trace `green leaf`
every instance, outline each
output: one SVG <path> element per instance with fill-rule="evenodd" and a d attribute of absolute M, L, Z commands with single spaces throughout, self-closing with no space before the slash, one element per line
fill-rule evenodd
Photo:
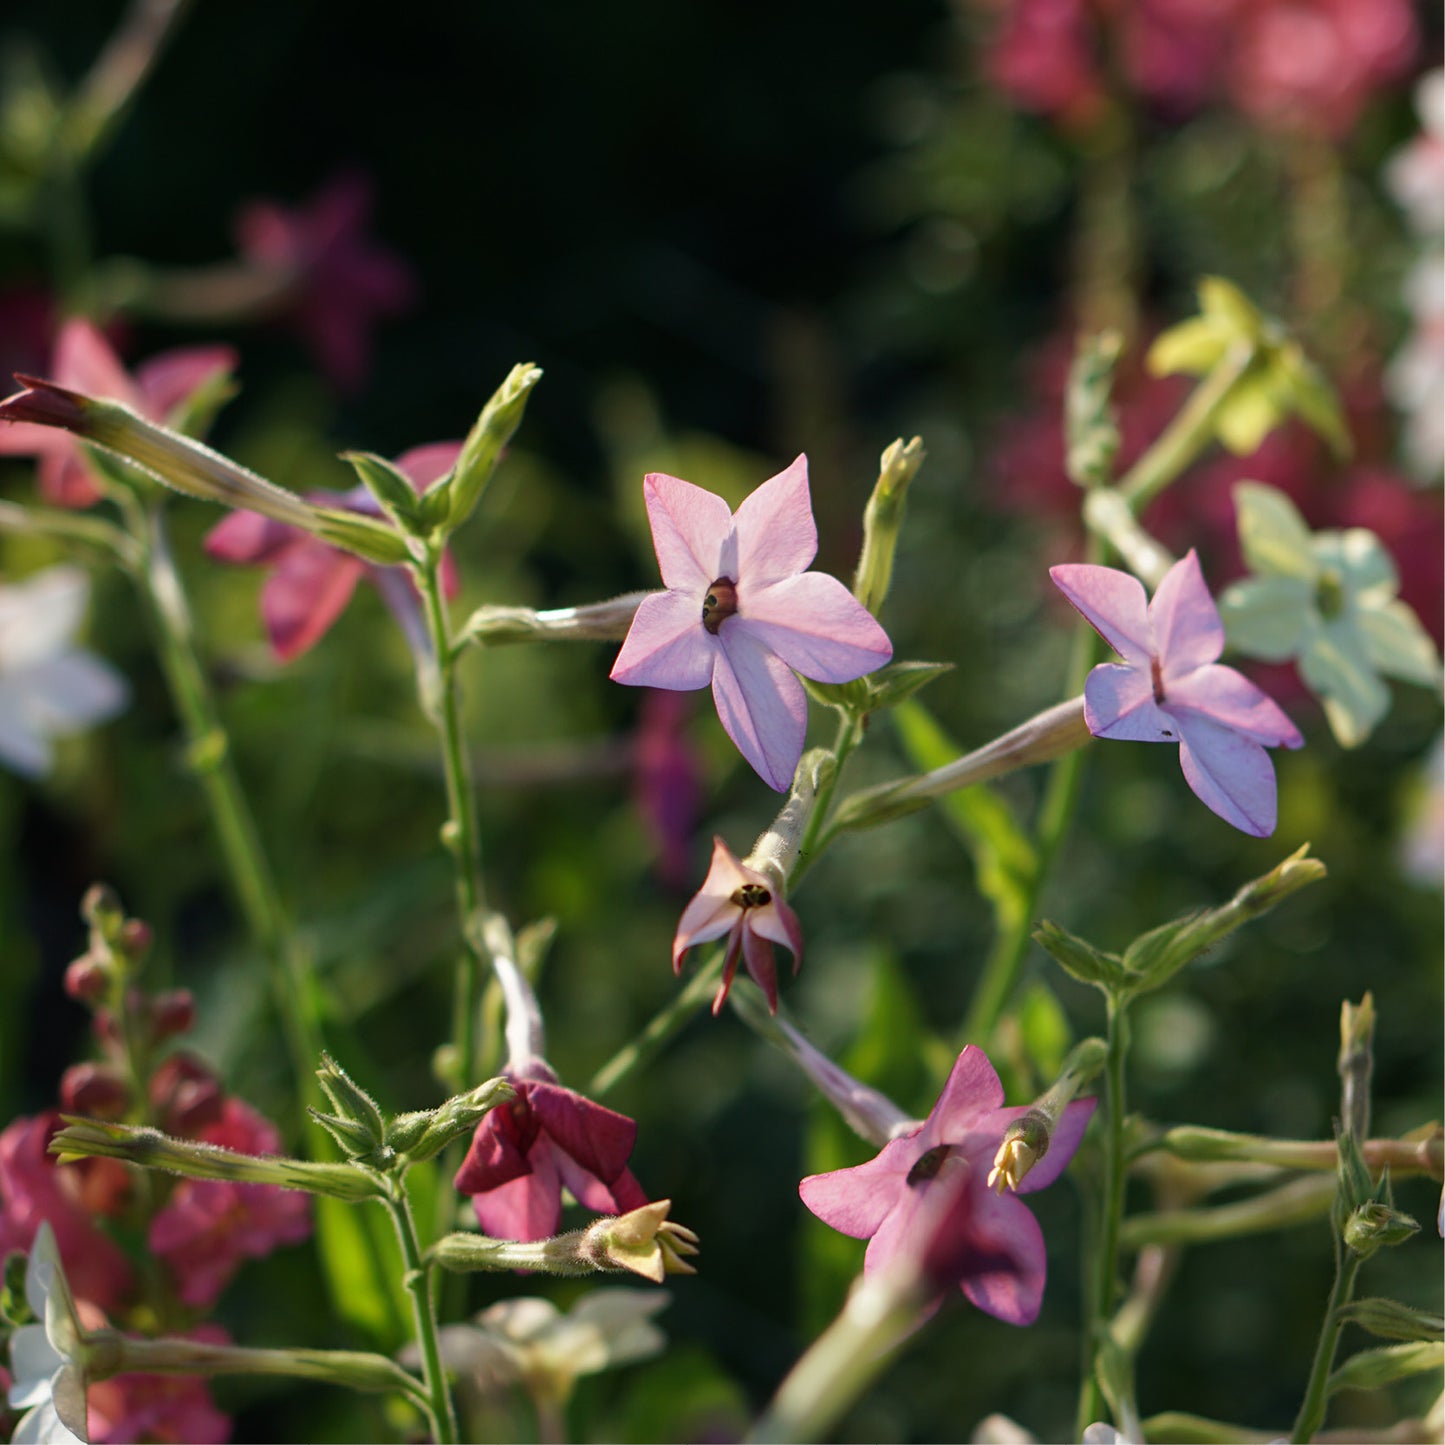
<path fill-rule="evenodd" d="M 804 688 L 813 699 L 826 706 L 835 707 L 854 714 L 868 711 L 869 686 L 867 678 L 858 678 L 845 683 L 832 684 L 799 676 Z"/>
<path fill-rule="evenodd" d="M 1327 1385 L 1328 1393 L 1332 1395 L 1343 1389 L 1377 1389 L 1417 1374 L 1428 1373 L 1438 1374 L 1445 1365 L 1445 1345 L 1432 1342 L 1414 1342 L 1360 1352 L 1348 1360 L 1330 1375 Z"/>
<path fill-rule="evenodd" d="M 1350 1301 L 1336 1311 L 1337 1318 L 1343 1322 L 1355 1324 L 1379 1337 L 1403 1341 L 1445 1341 L 1445 1316 L 1422 1310 L 1388 1298 L 1374 1297 Z"/>
<path fill-rule="evenodd" d="M 897 706 L 937 678 L 954 669 L 954 664 L 917 661 L 900 661 L 891 663 L 865 679 L 869 688 L 865 708 L 870 713 Z"/>
<path fill-rule="evenodd" d="M 368 452 L 348 451 L 339 455 L 352 466 L 369 492 L 389 518 L 402 530 L 416 534 L 421 527 L 419 497 L 409 478 L 396 466 L 380 456 Z"/>
<path fill-rule="evenodd" d="M 1082 982 L 1094 985 L 1107 993 L 1114 993 L 1126 989 L 1131 981 L 1118 956 L 1098 949 L 1086 940 L 1047 920 L 1043 920 L 1031 935 L 1068 974 Z"/>

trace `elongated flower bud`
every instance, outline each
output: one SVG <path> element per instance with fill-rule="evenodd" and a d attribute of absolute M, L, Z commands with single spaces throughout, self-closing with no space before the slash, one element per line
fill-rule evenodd
<path fill-rule="evenodd" d="M 622 641 L 626 636 L 642 600 L 652 594 L 638 590 L 602 602 L 540 611 L 528 608 L 487 605 L 474 612 L 461 630 L 460 640 L 486 646 L 533 641 Z"/>

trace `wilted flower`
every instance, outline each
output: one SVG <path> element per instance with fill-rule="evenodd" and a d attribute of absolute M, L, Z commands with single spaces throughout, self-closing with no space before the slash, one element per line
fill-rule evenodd
<path fill-rule="evenodd" d="M 777 1012 L 777 987 L 773 944 L 780 944 L 793 952 L 795 973 L 802 956 L 802 930 L 795 913 L 784 901 L 776 880 L 738 860 L 722 839 L 716 836 L 710 868 L 702 887 L 681 914 L 672 949 L 674 972 L 680 974 L 684 956 L 692 946 L 728 935 L 722 982 L 713 1003 L 713 1014 L 719 1013 L 731 987 L 740 955 L 746 963 L 750 975 L 766 995 L 771 1012 Z"/>
<path fill-rule="evenodd" d="M 1221 597 L 1220 610 L 1232 648 L 1272 663 L 1294 659 L 1305 682 L 1319 696 L 1336 739 L 1346 748 L 1361 744 L 1388 710 L 1390 696 L 1381 674 L 1432 687 L 1439 684 L 1440 664 L 1433 642 L 1413 612 L 1397 596 L 1399 579 L 1392 559 L 1375 534 L 1362 528 L 1312 533 L 1289 499 L 1280 491 L 1255 483 L 1242 483 L 1234 489 L 1241 549 L 1254 576 L 1230 586 Z"/>
<path fill-rule="evenodd" d="M 196 393 L 223 380 L 236 364 L 235 352 L 223 346 L 181 349 L 163 353 L 138 366 L 133 376 L 127 373 L 106 339 L 93 324 L 80 318 L 66 322 L 58 335 L 52 365 L 52 380 L 63 388 L 122 403 L 143 418 L 164 425 L 173 425 Z M 0 455 L 33 455 L 39 459 L 39 486 L 45 499 L 55 505 L 80 509 L 92 505 L 101 495 L 81 442 L 65 430 L 22 422 L 0 427 Z"/>
<path fill-rule="evenodd" d="M 1092 669 L 1085 686 L 1085 720 L 1094 736 L 1123 740 L 1177 743 L 1186 780 L 1206 806 L 1240 830 L 1262 838 L 1273 832 L 1276 820 L 1276 781 L 1265 746 L 1300 747 L 1303 737 L 1277 705 L 1240 673 L 1217 662 L 1226 640 L 1219 614 L 1205 584 L 1193 549 L 1167 572 L 1150 602 L 1137 578 L 1115 569 L 1081 564 L 1054 566 L 1050 575 L 1067 598 L 1124 660 L 1122 664 L 1102 664 Z"/>
<path fill-rule="evenodd" d="M 9 1340 L 13 1379 L 8 1394 L 10 1406 L 27 1411 L 15 1429 L 14 1441 L 64 1445 L 87 1441 L 86 1356 L 84 1330 L 67 1281 L 53 1233 L 48 1224 L 42 1223 L 30 1249 L 25 1282 L 26 1300 L 39 1323 L 21 1326 Z"/>
<path fill-rule="evenodd" d="M 273 650 L 282 661 L 290 661 L 307 651 L 323 637 L 346 607 L 358 581 L 364 576 L 376 586 L 415 650 L 424 644 L 424 629 L 415 592 L 401 570 L 368 563 L 356 555 L 331 546 L 310 533 L 251 511 L 236 511 L 209 532 L 205 545 L 207 554 L 219 561 L 272 568 L 261 594 L 262 615 Z M 452 468 L 460 443 L 434 443 L 412 448 L 394 462 L 420 492 Z M 308 501 L 380 518 L 381 508 L 363 484 L 344 493 L 311 492 Z M 443 579 L 450 593 L 456 588 L 455 572 L 448 567 Z"/>
<path fill-rule="evenodd" d="M 195 1308 L 209 1308 L 219 1297 L 245 1258 L 264 1258 L 280 1246 L 300 1242 L 311 1234 L 310 1204 L 305 1194 L 265 1184 L 186 1178 L 179 1182 L 164 1208 L 152 1219 L 148 1241 L 152 1252 L 168 1264 L 183 1302 Z M 246 1154 L 261 1155 L 279 1153 L 280 1138 L 276 1128 L 243 1101 L 227 1097 L 222 1106 L 220 1119 L 200 1130 L 200 1141 Z"/>
<path fill-rule="evenodd" d="M 918 1256 L 930 1282 L 939 1292 L 956 1283 L 975 1306 L 1008 1323 L 1032 1324 L 1041 1306 L 1046 1270 L 1045 1242 L 1035 1217 L 1012 1192 L 994 1193 L 988 1175 L 1010 1126 L 1030 1111 L 1025 1107 L 1003 1108 L 1004 1093 L 999 1078 L 981 1049 L 965 1047 L 926 1122 L 888 1143 L 870 1163 L 805 1178 L 798 1187 L 804 1204 L 825 1223 L 851 1237 L 869 1239 L 864 1270 L 871 1275 Z M 1055 1181 L 1072 1158 L 1095 1107 L 1094 1099 L 1071 1102 L 1061 1114 L 1047 1146 L 1019 1186 L 1019 1193 L 1032 1193 Z"/>
<path fill-rule="evenodd" d="M 0 584 L 0 762 L 30 778 L 42 777 L 53 763 L 52 741 L 111 718 L 124 707 L 129 695 L 124 679 L 105 662 L 73 643 L 88 603 L 89 581 L 83 571 L 68 565 L 53 566 L 19 583 Z"/>
<path fill-rule="evenodd" d="M 516 1091 L 514 1099 L 490 1110 L 478 1126 L 467 1155 L 454 1180 L 455 1189 L 470 1196 L 481 1230 L 497 1238 L 531 1242 L 556 1234 L 561 1220 L 563 1186 L 585 1207 L 601 1213 L 616 1214 L 646 1204 L 646 1196 L 626 1166 L 636 1138 L 636 1122 L 561 1086 L 550 1068 L 539 1058 L 529 1058 L 524 1065 L 507 1070 L 506 1076 Z"/>
<path fill-rule="evenodd" d="M 794 673 L 837 684 L 865 675 L 889 661 L 893 648 L 878 623 L 837 578 L 805 570 L 817 552 L 817 533 L 810 505 L 806 457 L 799 456 L 791 466 L 756 489 L 733 514 L 721 498 L 679 478 L 653 473 L 643 479 L 654 544 L 667 591 L 645 597 L 610 674 L 614 681 L 684 692 L 711 684 L 722 725 L 747 760 L 773 789 L 787 790 L 801 755 L 806 727 L 806 696 Z"/>

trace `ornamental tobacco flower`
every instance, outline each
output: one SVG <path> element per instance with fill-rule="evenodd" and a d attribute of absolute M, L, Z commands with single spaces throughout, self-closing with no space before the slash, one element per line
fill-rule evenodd
<path fill-rule="evenodd" d="M 481 1230 L 495 1238 L 534 1241 L 555 1235 L 560 1227 L 562 1186 L 583 1206 L 600 1213 L 619 1214 L 645 1205 L 646 1196 L 626 1166 L 637 1135 L 634 1121 L 561 1086 L 549 1066 L 535 1056 L 505 1072 L 516 1091 L 514 1099 L 491 1110 L 478 1126 L 467 1155 L 453 1182 L 457 1191 L 470 1195 Z"/>
<path fill-rule="evenodd" d="M 1039 1315 L 1045 1281 L 1046 1255 L 1042 1232 L 1033 1215 L 1011 1192 L 994 1192 L 989 1178 L 1009 1127 L 1030 1112 L 1027 1106 L 1004 1108 L 1004 1090 L 988 1058 L 975 1045 L 964 1048 L 927 1120 L 905 1135 L 890 1141 L 870 1163 L 805 1178 L 798 1188 L 804 1204 L 825 1223 L 851 1237 L 869 1239 L 864 1272 L 880 1274 L 915 1251 L 925 1250 L 924 1268 L 939 1291 L 956 1284 L 974 1305 L 1008 1324 L 1029 1325 Z M 1018 1185 L 1018 1193 L 1031 1193 L 1055 1181 L 1072 1158 L 1096 1105 L 1092 1098 L 1068 1104 L 1043 1152 Z M 939 1190 L 951 1191 L 943 1218 L 934 1219 Z"/>
<path fill-rule="evenodd" d="M 721 498 L 676 477 L 654 473 L 644 478 L 644 493 L 665 591 L 644 598 L 610 674 L 614 681 L 680 691 L 711 685 L 723 727 L 758 774 L 776 790 L 787 791 L 802 752 L 807 716 L 806 696 L 793 671 L 815 680 L 842 684 L 876 670 L 892 657 L 891 642 L 875 620 L 838 579 L 805 569 L 817 553 L 817 533 L 810 506 L 806 458 L 800 455 L 791 466 L 756 489 L 733 514 Z"/>
<path fill-rule="evenodd" d="M 1085 720 L 1095 737 L 1148 742 L 1178 742 L 1182 769 L 1192 790 L 1211 810 L 1242 831 L 1262 838 L 1274 832 L 1277 809 L 1275 774 L 1264 746 L 1301 747 L 1304 738 L 1279 707 L 1241 673 L 1217 663 L 1226 639 L 1219 613 L 1204 583 L 1197 557 L 1192 549 L 1164 576 L 1151 602 L 1137 578 L 1115 569 L 1081 564 L 1055 566 L 1049 574 L 1067 598 L 1124 661 L 1094 667 L 1085 685 Z"/>
<path fill-rule="evenodd" d="M 719 836 L 715 838 L 711 866 L 701 889 L 686 907 L 680 919 L 672 947 L 674 972 L 680 974 L 684 955 L 694 945 L 727 935 L 728 939 L 722 981 L 711 1010 L 716 1016 L 726 999 L 741 955 L 751 976 L 766 995 L 771 1013 L 778 1009 L 774 943 L 783 945 L 793 953 L 795 974 L 802 958 L 802 931 L 795 913 L 783 900 L 775 879 L 739 861 Z"/>
<path fill-rule="evenodd" d="M 27 1412 L 17 1425 L 14 1439 L 24 1441 L 48 1441 L 66 1445 L 87 1441 L 86 1379 L 87 1351 L 84 1330 L 50 1225 L 41 1223 L 29 1253 L 25 1281 L 26 1302 L 40 1323 L 21 1326 L 10 1339 L 10 1356 L 14 1379 L 8 1391 L 9 1405 Z"/>

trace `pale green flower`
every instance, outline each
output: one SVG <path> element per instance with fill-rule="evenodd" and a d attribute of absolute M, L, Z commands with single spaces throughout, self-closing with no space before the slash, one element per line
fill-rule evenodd
<path fill-rule="evenodd" d="M 1382 675 L 1438 689 L 1441 663 L 1433 642 L 1411 609 L 1398 598 L 1398 577 L 1392 558 L 1375 534 L 1360 528 L 1312 533 L 1290 500 L 1277 489 L 1249 481 L 1234 488 L 1241 550 L 1254 576 L 1228 587 L 1218 603 L 1232 649 L 1271 662 L 1294 660 L 1305 683 L 1318 696 L 1337 740 L 1346 748 L 1360 745 L 1389 709 L 1390 694 Z"/>

